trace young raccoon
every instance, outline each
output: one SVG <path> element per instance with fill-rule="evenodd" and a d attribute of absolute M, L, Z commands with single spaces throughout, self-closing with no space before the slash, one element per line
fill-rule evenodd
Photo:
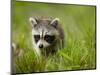
<path fill-rule="evenodd" d="M 48 17 L 50 18 L 46 17 L 34 18 L 30 17 L 29 20 L 31 24 L 32 28 L 32 39 L 33 45 L 35 49 L 37 54 L 39 55 L 43 54 L 42 55 L 48 56 L 55 53 L 64 46 L 64 33 L 62 28 L 60 27 L 59 18 L 53 18 L 55 19 Z"/>

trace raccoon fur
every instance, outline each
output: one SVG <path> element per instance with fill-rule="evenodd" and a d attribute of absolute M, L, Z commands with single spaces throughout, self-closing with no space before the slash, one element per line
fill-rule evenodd
<path fill-rule="evenodd" d="M 35 18 L 31 17 L 29 19 L 31 25 L 32 31 L 32 40 L 33 46 L 35 50 L 35 52 L 39 55 L 43 55 L 48 56 L 54 54 L 59 50 L 64 47 L 64 32 L 62 28 L 61 27 L 60 21 L 59 18 L 44 17 Z"/>
<path fill-rule="evenodd" d="M 22 47 L 21 49 L 19 45 L 14 43 L 13 41 L 11 47 L 12 48 L 13 56 L 15 57 L 19 57 L 23 55 L 23 51 Z"/>

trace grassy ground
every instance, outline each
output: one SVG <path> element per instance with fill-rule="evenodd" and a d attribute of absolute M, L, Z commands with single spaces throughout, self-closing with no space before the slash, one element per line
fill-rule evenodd
<path fill-rule="evenodd" d="M 74 70 L 91 69 L 95 69 L 96 67 L 96 52 L 95 43 L 96 45 L 95 27 L 96 25 L 95 20 L 96 12 L 95 14 L 96 8 L 93 6 L 88 6 L 74 5 L 60 4 L 62 5 L 54 4 L 37 3 L 27 2 L 15 2 L 17 3 L 13 3 L 12 18 L 12 41 L 19 44 L 19 45 L 23 50 L 24 53 L 23 53 L 21 57 L 14 57 L 14 68 L 16 71 L 16 73 L 23 73 L 40 72 L 55 71 L 70 70 Z M 28 20 L 30 16 L 49 16 L 61 18 L 60 19 L 62 26 L 65 32 L 65 45 L 64 49 L 60 50 L 57 54 L 47 59 L 43 58 L 39 60 L 38 59 L 35 55 L 32 47 L 31 36 L 31 27 Z M 61 60 L 59 59 L 62 58 Z"/>

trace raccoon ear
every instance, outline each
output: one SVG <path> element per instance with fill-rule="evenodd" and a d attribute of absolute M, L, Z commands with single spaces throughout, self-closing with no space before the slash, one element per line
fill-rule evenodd
<path fill-rule="evenodd" d="M 50 24 L 54 27 L 57 28 L 59 20 L 59 18 L 56 18 L 52 20 Z"/>
<path fill-rule="evenodd" d="M 30 17 L 29 20 L 33 28 L 34 27 L 35 27 L 37 23 L 36 19 L 32 17 Z"/>

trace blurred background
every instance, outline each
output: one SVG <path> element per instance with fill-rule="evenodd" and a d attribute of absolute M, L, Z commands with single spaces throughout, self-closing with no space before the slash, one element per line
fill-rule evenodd
<path fill-rule="evenodd" d="M 67 4 L 44 3 L 32 2 L 24 2 L 18 1 L 12 3 L 12 42 L 18 43 L 21 49 L 22 47 L 23 52 L 23 56 L 19 58 L 18 57 L 16 58 L 15 56 L 14 61 L 15 61 L 14 68 L 17 74 L 18 73 L 23 73 L 40 72 L 55 71 L 70 70 L 74 70 L 91 69 L 95 69 L 96 67 L 96 6 L 77 5 Z M 63 57 L 63 61 L 58 62 L 56 55 L 55 58 L 50 58 L 44 62 L 42 61 L 38 63 L 37 62 L 35 59 L 37 59 L 33 51 L 31 39 L 31 26 L 29 22 L 29 17 L 31 17 L 31 16 L 35 17 L 40 16 L 46 16 L 55 17 L 59 18 L 63 29 L 64 29 L 65 35 L 65 48 L 60 51 L 62 52 L 59 52 L 59 55 Z M 44 67 L 45 65 L 45 69 Z"/>

